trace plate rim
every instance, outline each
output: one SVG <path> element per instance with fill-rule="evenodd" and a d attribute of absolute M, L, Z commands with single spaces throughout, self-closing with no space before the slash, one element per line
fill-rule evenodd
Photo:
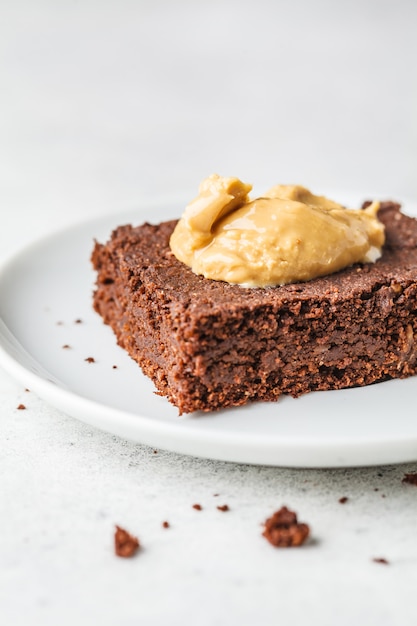
<path fill-rule="evenodd" d="M 417 435 L 414 441 L 406 436 L 399 436 L 388 443 L 374 438 L 372 442 L 350 443 L 355 449 L 357 459 L 353 462 L 346 459 L 346 452 L 349 447 L 349 440 L 345 439 L 343 443 L 330 441 L 319 443 L 300 439 L 297 443 L 297 450 L 309 451 L 308 458 L 301 463 L 298 454 L 293 459 L 293 440 L 287 450 L 287 454 L 282 454 L 282 449 L 285 445 L 285 437 L 280 436 L 281 448 L 279 455 L 275 444 L 267 445 L 262 436 L 263 459 L 247 447 L 247 432 L 243 435 L 227 432 L 205 431 L 202 436 L 197 430 L 177 428 L 175 423 L 160 422 L 149 416 L 134 413 L 97 402 L 63 386 L 49 381 L 29 369 L 11 354 L 4 344 L 4 335 L 0 330 L 0 366 L 16 380 L 30 388 L 44 400 L 60 411 L 94 427 L 152 447 L 160 447 L 181 454 L 228 462 L 298 468 L 307 467 L 322 468 L 367 466 L 409 462 L 417 460 Z M 16 251 L 0 264 L 0 283 L 14 263 L 22 261 L 25 255 L 33 254 L 39 248 L 61 236 L 79 233 L 99 227 L 107 227 L 113 222 L 117 227 L 117 220 L 130 216 L 140 220 L 146 207 L 151 203 L 161 209 L 161 201 L 169 211 L 176 202 L 182 201 L 184 196 L 171 196 L 163 201 L 160 197 L 149 200 L 143 200 L 140 207 L 89 218 L 56 230 L 34 240 Z M 121 434 L 109 424 L 115 417 L 129 432 L 132 436 Z M 385 452 L 373 461 L 369 459 L 369 446 Z M 0 310 L 0 320 L 21 348 L 25 350 L 17 338 L 2 319 Z M 192 440 L 197 447 L 192 454 L 183 440 Z M 97 420 L 94 415 L 99 412 L 102 419 Z M 140 429 L 140 437 L 132 435 Z M 99 423 L 104 417 L 105 425 Z M 234 451 L 229 448 L 233 445 Z"/>

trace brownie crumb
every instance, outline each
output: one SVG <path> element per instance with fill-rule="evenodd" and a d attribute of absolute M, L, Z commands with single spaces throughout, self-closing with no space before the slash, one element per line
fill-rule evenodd
<path fill-rule="evenodd" d="M 153 454 L 156 454 L 154 455 L 158 454 L 158 450 L 156 449 L 154 449 L 153 452 Z"/>
<path fill-rule="evenodd" d="M 79 318 L 75 320 L 75 324 L 81 324 L 82 322 L 83 321 Z"/>
<path fill-rule="evenodd" d="M 168 529 L 170 526 L 169 522 L 167 521 L 163 521 L 162 526 L 163 528 Z"/>
<path fill-rule="evenodd" d="M 202 506 L 199 504 L 193 504 L 192 507 L 193 508 L 196 510 L 200 511 L 202 510 Z"/>
<path fill-rule="evenodd" d="M 86 362 L 91 363 L 95 363 L 95 359 L 92 357 L 87 357 L 85 360 Z"/>
<path fill-rule="evenodd" d="M 25 410 L 26 408 L 26 406 L 25 405 L 21 403 L 21 405 L 20 403 L 17 407 L 18 410 Z"/>
<path fill-rule="evenodd" d="M 140 544 L 138 539 L 120 527 L 116 525 L 116 530 L 114 538 L 115 544 L 115 551 L 116 555 L 125 558 L 132 557 L 140 547 Z"/>
<path fill-rule="evenodd" d="M 217 506 L 218 511 L 226 512 L 230 510 L 228 505 L 226 504 Z"/>
<path fill-rule="evenodd" d="M 417 486 L 417 473 L 406 473 L 403 478 L 402 481 L 403 483 L 412 485 Z"/>
<path fill-rule="evenodd" d="M 379 557 L 375 558 L 373 558 L 372 561 L 376 563 L 381 564 L 388 565 L 389 563 L 389 561 L 387 559 Z"/>
<path fill-rule="evenodd" d="M 29 388 L 25 388 L 25 392 L 30 392 L 30 389 Z"/>
<path fill-rule="evenodd" d="M 339 500 L 340 505 L 341 504 L 345 504 L 348 500 L 348 497 L 344 496 L 345 497 L 341 497 Z"/>
<path fill-rule="evenodd" d="M 308 537 L 310 532 L 310 528 L 307 524 L 298 522 L 296 513 L 284 506 L 274 513 L 271 517 L 266 520 L 263 535 L 274 547 L 294 547 L 302 545 Z"/>
<path fill-rule="evenodd" d="M 61 347 L 64 349 L 70 349 L 71 346 L 69 344 L 65 344 Z"/>
<path fill-rule="evenodd" d="M 117 369 L 118 366 L 117 365 L 113 365 L 112 367 L 113 369 Z"/>

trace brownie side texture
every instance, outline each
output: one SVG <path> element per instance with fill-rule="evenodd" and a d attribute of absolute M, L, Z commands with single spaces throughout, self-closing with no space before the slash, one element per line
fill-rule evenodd
<path fill-rule="evenodd" d="M 263 289 L 251 289 L 199 277 L 175 258 L 169 247 L 169 239 L 177 221 L 170 221 L 155 225 L 119 226 L 106 244 L 96 243 L 92 256 L 93 265 L 98 274 L 93 307 L 112 328 L 119 343 L 152 379 L 159 393 L 167 397 L 183 413 L 206 411 L 241 405 L 253 400 L 276 401 L 283 393 L 295 397 L 310 391 L 361 386 L 392 378 L 403 378 L 417 373 L 417 221 L 401 213 L 399 204 L 384 202 L 378 215 L 386 228 L 386 242 L 382 256 L 375 264 L 358 264 L 334 274 L 307 282 Z"/>

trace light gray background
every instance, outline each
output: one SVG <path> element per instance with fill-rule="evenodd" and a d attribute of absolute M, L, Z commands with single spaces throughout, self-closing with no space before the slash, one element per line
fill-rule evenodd
<path fill-rule="evenodd" d="M 416 118 L 417 3 L 411 0 L 291 1 L 88 1 L 0 0 L 0 261 L 39 236 L 83 219 L 135 207 L 151 196 L 194 195 L 201 179 L 214 172 L 240 177 L 260 190 L 278 183 L 301 183 L 320 193 L 416 200 L 417 127 Z M 251 624 L 404 624 L 416 624 L 414 593 L 417 570 L 416 518 L 417 489 L 400 483 L 405 471 L 417 471 L 417 465 L 336 471 L 275 469 L 202 461 L 131 444 L 92 429 L 55 411 L 0 372 L 0 617 L 3 624 Z M 313 541 L 304 550 L 274 551 L 260 535 L 262 520 L 283 503 L 292 507 L 313 527 Z M 113 524 L 120 523 L 139 535 L 145 547 L 139 558 L 126 562 L 112 556 Z M 371 562 L 374 556 L 390 559 L 389 567 Z M 216 504 L 229 503 L 230 513 L 218 513 Z M 205 506 L 200 514 L 190 507 L 196 500 Z M 162 519 L 170 519 L 173 528 L 161 530 Z M 29 406 L 27 411 L 15 410 L 20 401 Z M 350 501 L 342 506 L 337 500 L 346 494 Z"/>

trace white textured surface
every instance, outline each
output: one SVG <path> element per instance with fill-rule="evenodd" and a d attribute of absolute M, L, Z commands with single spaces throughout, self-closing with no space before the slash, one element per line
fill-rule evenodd
<path fill-rule="evenodd" d="M 404 199 L 416 197 L 416 5 L 412 0 L 332 2 L 328 1 L 256 2 L 51 2 L 2 2 L 0 28 L 0 260 L 38 236 L 78 220 L 132 207 L 145 196 L 194 191 L 201 178 L 214 171 L 241 176 L 259 186 L 282 182 L 301 182 L 324 194 L 333 188 Z M 417 569 L 416 519 L 417 488 L 401 483 L 405 471 L 417 471 L 417 464 L 355 470 L 286 470 L 203 461 L 131 444 L 90 428 L 54 410 L 0 372 L 0 622 L 7 625 L 92 624 L 278 624 L 416 624 L 414 592 Z M 312 526 L 312 542 L 300 550 L 276 551 L 260 536 L 262 521 L 284 503 Z M 145 548 L 131 562 L 115 558 L 112 549 L 113 527 L 117 522 L 139 536 Z M 372 563 L 372 557 L 387 557 L 389 566 Z M 226 502 L 232 510 L 221 514 L 215 506 Z M 200 513 L 191 508 L 196 501 L 204 506 Z M 170 520 L 171 529 L 161 529 L 163 519 Z M 344 506 L 337 502 L 342 495 L 350 498 Z M 15 409 L 21 401 L 28 407 L 24 412 Z"/>

